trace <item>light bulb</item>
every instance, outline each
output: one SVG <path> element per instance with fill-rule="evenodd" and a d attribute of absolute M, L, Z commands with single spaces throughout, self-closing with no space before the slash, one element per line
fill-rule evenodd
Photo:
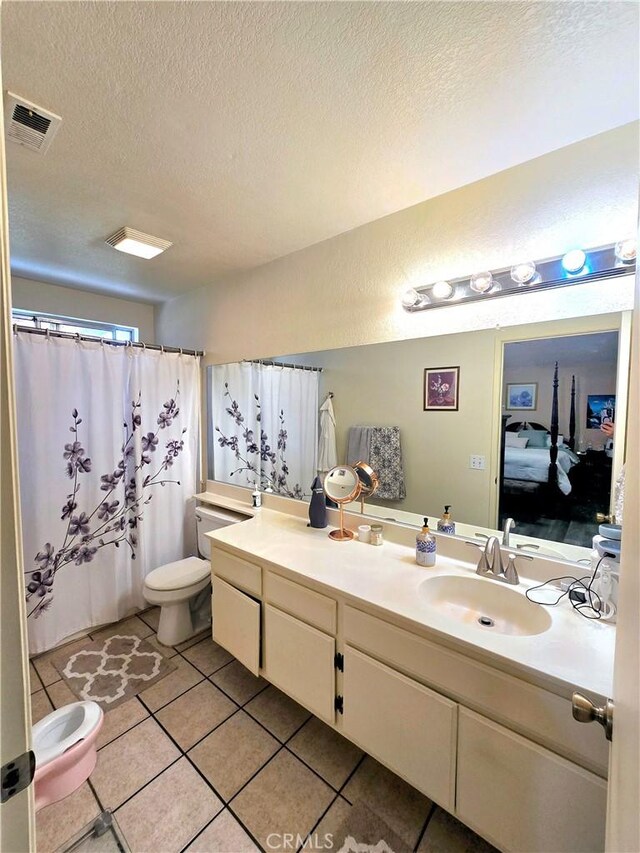
<path fill-rule="evenodd" d="M 483 272 L 477 273 L 471 276 L 469 286 L 474 292 L 482 294 L 487 292 L 492 287 L 493 281 L 493 277 L 491 272 Z"/>
<path fill-rule="evenodd" d="M 633 238 L 628 238 L 617 242 L 615 246 L 615 256 L 622 264 L 631 264 L 636 260 L 637 250 L 637 241 Z"/>
<path fill-rule="evenodd" d="M 432 292 L 433 296 L 439 299 L 450 299 L 454 292 L 454 288 L 446 281 L 442 280 L 435 283 L 432 288 Z"/>
<path fill-rule="evenodd" d="M 402 305 L 406 309 L 413 309 L 422 307 L 426 305 L 431 301 L 429 299 L 425 294 L 419 293 L 416 289 L 412 288 L 404 292 L 401 298 Z"/>
<path fill-rule="evenodd" d="M 411 288 L 405 292 L 402 296 L 401 300 L 403 307 L 407 308 L 411 308 L 416 305 L 420 298 L 418 293 L 415 289 Z"/>
<path fill-rule="evenodd" d="M 511 269 L 510 274 L 512 280 L 519 285 L 523 285 L 532 281 L 536 274 L 536 266 L 534 262 L 530 261 L 515 264 Z"/>
<path fill-rule="evenodd" d="M 580 249 L 574 249 L 565 254 L 562 259 L 562 266 L 568 273 L 575 274 L 579 272 L 584 268 L 586 261 L 586 254 Z"/>

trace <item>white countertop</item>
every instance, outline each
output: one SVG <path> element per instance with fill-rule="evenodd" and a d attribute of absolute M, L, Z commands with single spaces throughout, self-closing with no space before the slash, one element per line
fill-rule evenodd
<path fill-rule="evenodd" d="M 208 535 L 226 549 L 239 552 L 282 568 L 293 575 L 345 596 L 355 605 L 361 604 L 375 609 L 382 616 L 390 614 L 399 619 L 407 629 L 417 626 L 450 647 L 565 696 L 577 688 L 596 698 L 611 696 L 616 626 L 580 616 L 564 597 L 559 606 L 546 608 L 552 624 L 545 632 L 531 636 L 506 635 L 463 623 L 440 612 L 425 600 L 417 588 L 428 578 L 448 574 L 476 577 L 474 561 L 466 563 L 438 554 L 435 568 L 423 568 L 416 565 L 413 548 L 387 541 L 380 548 L 356 541 L 336 542 L 327 537 L 331 526 L 321 531 L 307 527 L 307 519 L 264 508 L 256 510 L 237 500 L 207 493 L 196 497 L 254 516 L 245 522 L 229 526 Z M 521 584 L 509 588 L 524 596 L 525 588 L 535 584 L 521 577 Z M 484 584 L 499 584 L 492 579 L 480 579 Z"/>

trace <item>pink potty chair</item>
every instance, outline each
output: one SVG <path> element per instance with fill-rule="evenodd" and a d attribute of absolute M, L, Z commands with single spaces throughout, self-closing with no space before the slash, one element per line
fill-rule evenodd
<path fill-rule="evenodd" d="M 104 713 L 95 702 L 85 701 L 70 704 L 54 711 L 36 724 L 32 731 L 33 747 L 36 763 L 34 779 L 35 785 L 35 805 L 36 811 L 67 796 L 83 784 L 95 767 L 97 757 L 96 740 L 103 723 Z"/>

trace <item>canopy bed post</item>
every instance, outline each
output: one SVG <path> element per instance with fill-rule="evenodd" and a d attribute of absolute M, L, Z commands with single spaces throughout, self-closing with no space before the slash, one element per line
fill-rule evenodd
<path fill-rule="evenodd" d="M 571 450 L 575 452 L 575 428 L 576 424 L 575 413 L 575 400 L 576 388 L 575 375 L 572 375 L 571 394 L 569 429 L 569 440 L 568 444 Z"/>
<path fill-rule="evenodd" d="M 550 461 L 548 479 L 548 483 L 554 494 L 558 489 L 557 466 L 558 450 L 558 383 L 558 363 L 556 360 L 554 372 L 550 435 Z"/>

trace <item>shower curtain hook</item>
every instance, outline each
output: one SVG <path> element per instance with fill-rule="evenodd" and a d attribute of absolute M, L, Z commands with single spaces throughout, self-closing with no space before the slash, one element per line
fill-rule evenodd
<path fill-rule="evenodd" d="M 13 332 L 17 337 L 18 332 L 18 328 L 17 323 L 13 323 Z"/>
<path fill-rule="evenodd" d="M 161 345 L 160 350 L 161 348 L 161 353 L 164 354 L 165 352 L 164 345 Z"/>
<path fill-rule="evenodd" d="M 145 342 L 141 342 L 141 347 L 142 345 L 143 353 L 146 349 L 146 344 Z"/>
<path fill-rule="evenodd" d="M 49 341 L 50 339 L 50 330 L 47 326 L 45 333 L 46 340 Z"/>
<path fill-rule="evenodd" d="M 184 355 L 183 354 L 183 349 L 184 348 L 180 347 L 179 352 L 180 356 Z"/>

